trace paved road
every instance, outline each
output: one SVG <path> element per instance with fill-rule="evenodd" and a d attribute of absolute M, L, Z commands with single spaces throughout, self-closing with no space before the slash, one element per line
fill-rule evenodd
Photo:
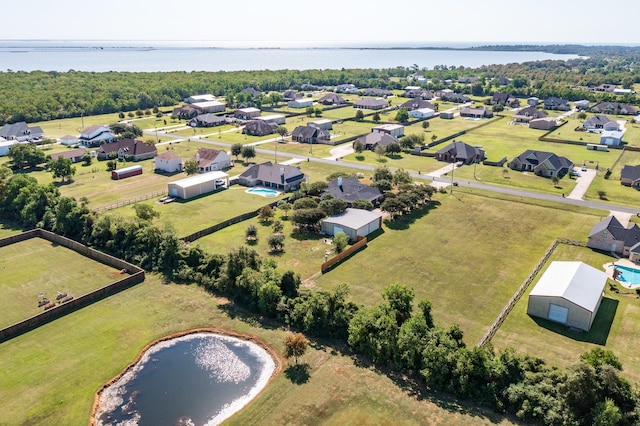
<path fill-rule="evenodd" d="M 639 209 L 626 206 L 618 205 L 600 201 L 586 201 L 581 199 L 563 198 L 562 196 L 488 184 L 475 181 L 467 181 L 459 180 L 454 178 L 454 180 L 459 186 L 490 191 L 516 196 L 551 201 L 574 205 L 588 208 L 592 208 L 623 212 L 624 213 L 636 214 Z M 304 155 L 282 152 L 278 151 L 278 158 L 287 159 L 282 161 L 288 164 L 299 162 L 310 161 L 355 169 L 365 171 L 373 171 L 376 167 L 366 164 L 346 162 L 334 157 L 324 158 L 309 157 Z M 442 178 L 441 177 L 415 173 L 410 173 L 411 177 L 417 180 L 439 182 L 443 184 L 451 183 L 451 177 Z M 229 149 L 231 144 L 229 143 L 215 141 L 204 139 L 205 135 L 189 138 L 204 143 Z M 256 147 L 256 152 L 267 155 L 274 155 L 274 150 Z M 183 137 L 175 136 L 174 142 L 183 141 L 187 139 Z M 144 133 L 151 134 L 155 134 L 155 130 L 148 130 Z M 162 135 L 172 137 L 171 133 Z M 164 142 L 161 144 L 166 144 L 170 142 Z"/>

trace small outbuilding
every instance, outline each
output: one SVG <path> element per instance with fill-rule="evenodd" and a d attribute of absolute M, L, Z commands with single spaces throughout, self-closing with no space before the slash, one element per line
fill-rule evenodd
<path fill-rule="evenodd" d="M 322 222 L 322 231 L 326 234 L 333 236 L 339 232 L 343 232 L 348 236 L 351 241 L 355 241 L 360 236 L 364 237 L 379 229 L 382 222 L 382 215 L 378 213 L 361 209 L 347 208 L 343 213 L 326 218 Z"/>
<path fill-rule="evenodd" d="M 579 329 L 589 331 L 602 301 L 603 293 L 607 280 L 607 274 L 582 262 L 574 261 L 554 261 L 549 266 L 530 293 L 527 311 L 529 315 L 546 319 Z"/>
<path fill-rule="evenodd" d="M 228 184 L 228 174 L 220 171 L 214 171 L 188 177 L 177 181 L 169 182 L 168 185 L 168 195 L 175 198 L 188 199 L 196 197 L 213 191 Z"/>

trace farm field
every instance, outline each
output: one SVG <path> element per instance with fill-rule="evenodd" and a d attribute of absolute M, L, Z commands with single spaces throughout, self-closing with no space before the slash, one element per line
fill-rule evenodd
<path fill-rule="evenodd" d="M 385 225 L 383 234 L 370 241 L 367 247 L 346 262 L 318 278 L 317 285 L 324 288 L 331 288 L 342 282 L 349 284 L 354 302 L 369 305 L 381 303 L 380 292 L 386 285 L 397 282 L 413 288 L 416 294 L 416 300 L 431 299 L 435 321 L 446 327 L 457 322 L 465 334 L 465 343 L 475 345 L 555 237 L 564 237 L 586 240 L 588 232 L 596 222 L 606 215 L 605 211 L 558 210 L 555 203 L 522 204 L 519 197 L 510 199 L 488 198 L 468 192 L 459 191 L 453 195 L 436 195 L 433 206 Z"/>
<path fill-rule="evenodd" d="M 87 424 L 95 394 L 101 385 L 119 373 L 132 362 L 146 344 L 175 332 L 198 327 L 213 327 L 256 336 L 278 351 L 282 351 L 285 331 L 268 324 L 260 324 L 256 318 L 214 299 L 195 286 L 164 284 L 159 276 L 148 274 L 145 282 L 72 313 L 0 345 L 0 397 L 4 403 L 0 414 L 0 424 Z M 514 423 L 498 415 L 471 407 L 438 394 L 420 393 L 414 395 L 410 390 L 384 374 L 355 364 L 354 360 L 342 354 L 343 348 L 327 346 L 332 342 L 317 342 L 300 361 L 309 364 L 309 380 L 303 384 L 293 384 L 282 371 L 252 403 L 227 422 L 231 424 L 345 424 L 384 424 L 420 425 L 424 424 L 455 425 L 462 424 L 505 425 Z"/>
<path fill-rule="evenodd" d="M 587 248 L 560 244 L 556 249 L 539 275 L 531 284 L 497 333 L 492 342 L 496 348 L 514 347 L 519 352 L 543 358 L 551 365 L 565 367 L 577 361 L 579 355 L 596 347 L 603 347 L 612 351 L 620 358 L 624 369 L 622 374 L 636 384 L 640 379 L 640 355 L 637 349 L 639 341 L 638 336 L 640 332 L 640 303 L 634 291 L 617 286 L 621 293 L 614 293 L 607 284 L 603 301 L 590 331 L 578 333 L 569 331 L 562 325 L 527 315 L 528 296 L 549 263 L 555 260 L 571 260 L 582 261 L 600 270 L 603 264 L 616 260 L 610 256 Z"/>
<path fill-rule="evenodd" d="M 78 297 L 124 277 L 116 269 L 83 256 L 69 249 L 39 238 L 33 238 L 0 248 L 0 264 L 2 268 L 2 283 L 0 287 L 0 327 L 6 327 L 44 311 L 42 307 L 38 307 L 38 303 L 41 299 L 39 293 L 43 294 L 54 303 L 59 292 Z"/>

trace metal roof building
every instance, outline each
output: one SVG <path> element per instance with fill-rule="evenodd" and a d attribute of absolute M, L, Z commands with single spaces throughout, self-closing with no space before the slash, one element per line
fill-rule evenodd
<path fill-rule="evenodd" d="M 554 261 L 549 266 L 530 293 L 527 311 L 529 315 L 539 317 L 587 331 L 589 330 L 595 318 L 603 296 L 603 292 L 608 278 L 606 273 L 578 261 Z"/>

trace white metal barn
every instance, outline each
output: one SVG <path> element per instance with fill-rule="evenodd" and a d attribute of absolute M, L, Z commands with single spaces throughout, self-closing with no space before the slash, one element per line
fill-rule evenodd
<path fill-rule="evenodd" d="M 355 241 L 360 236 L 366 236 L 373 232 L 381 227 L 382 218 L 381 214 L 361 209 L 347 208 L 343 213 L 323 219 L 322 222 L 322 231 L 327 234 L 333 236 L 339 232 L 343 232 L 348 236 L 351 241 Z"/>
<path fill-rule="evenodd" d="M 589 331 L 601 303 L 605 286 L 608 278 L 606 273 L 581 262 L 575 261 L 553 261 L 530 293 L 527 311 L 529 315 L 539 317 L 580 329 Z"/>
<path fill-rule="evenodd" d="M 200 174 L 176 181 L 170 182 L 168 184 L 168 196 L 177 198 L 187 199 L 211 192 L 223 186 L 228 185 L 228 177 L 229 175 L 223 172 L 216 171 L 212 172 Z"/>

